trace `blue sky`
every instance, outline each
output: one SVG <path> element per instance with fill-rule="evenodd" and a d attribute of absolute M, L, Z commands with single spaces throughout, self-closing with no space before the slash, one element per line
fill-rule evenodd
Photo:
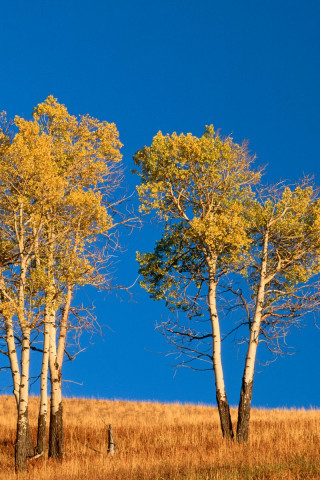
<path fill-rule="evenodd" d="M 265 177 L 268 182 L 284 179 L 296 180 L 304 174 L 313 174 L 319 184 L 320 78 L 319 52 L 320 48 L 320 3 L 316 0 L 271 0 L 267 2 L 256 0 L 217 0 L 108 1 L 19 1 L 2 3 L 0 13 L 1 46 L 0 51 L 0 110 L 6 110 L 10 116 L 19 115 L 29 117 L 33 107 L 51 93 L 74 114 L 89 114 L 116 124 L 120 133 L 128 190 L 134 190 L 136 180 L 130 173 L 134 151 L 151 142 L 158 129 L 168 134 L 174 131 L 201 135 L 206 124 L 212 124 L 226 135 L 231 133 L 237 141 L 249 139 L 251 152 L 257 154 L 257 164 L 268 165 Z M 84 384 L 65 383 L 65 394 L 75 396 L 214 403 L 213 374 L 179 370 L 174 377 L 173 360 L 156 352 L 166 351 L 167 347 L 162 337 L 154 331 L 155 323 L 169 316 L 163 305 L 155 303 L 136 285 L 132 300 L 124 295 L 92 294 L 100 324 L 107 325 L 103 337 L 95 336 L 92 345 L 63 370 L 65 378 Z M 258 367 L 255 382 L 253 404 L 257 406 L 319 406 L 318 357 L 320 334 L 309 318 L 309 327 L 292 333 L 288 341 L 296 350 L 295 355 L 279 359 L 268 367 Z M 127 250 L 119 259 L 117 275 L 121 283 L 131 284 L 137 276 L 136 250 L 149 251 L 160 232 L 156 225 L 146 225 L 141 231 L 121 239 Z M 226 380 L 230 404 L 238 404 L 244 353 L 235 347 L 230 356 L 224 355 Z M 95 364 L 98 357 L 103 373 L 103 382 L 98 381 L 101 372 Z M 8 378 L 0 378 L 0 385 L 8 383 Z"/>

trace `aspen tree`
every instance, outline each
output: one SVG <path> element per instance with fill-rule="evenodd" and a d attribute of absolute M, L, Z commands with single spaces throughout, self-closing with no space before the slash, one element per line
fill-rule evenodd
<path fill-rule="evenodd" d="M 249 326 L 249 338 L 244 370 L 238 411 L 237 440 L 243 442 L 248 441 L 250 413 L 255 365 L 258 345 L 260 338 L 272 348 L 272 342 L 276 343 L 276 353 L 280 351 L 279 341 L 286 336 L 291 326 L 297 324 L 303 315 L 318 308 L 320 303 L 319 288 L 319 245 L 320 205 L 317 194 L 306 178 L 301 184 L 291 188 L 281 185 L 259 190 L 254 203 L 247 212 L 250 217 L 252 246 L 248 280 L 251 286 L 253 303 L 246 302 L 246 310 L 250 311 Z"/>
<path fill-rule="evenodd" d="M 137 188 L 141 204 L 141 211 L 148 213 L 154 210 L 164 222 L 166 233 L 156 247 L 154 254 L 139 254 L 140 272 L 144 278 L 142 284 L 149 292 L 153 298 L 166 300 L 169 305 L 194 313 L 193 309 L 198 310 L 197 305 L 201 300 L 200 290 L 205 289 L 206 293 L 202 304 L 208 308 L 211 327 L 211 353 L 206 357 L 211 359 L 215 377 L 216 395 L 223 436 L 227 438 L 233 438 L 233 432 L 223 373 L 221 354 L 221 341 L 220 324 L 217 307 L 217 290 L 220 279 L 225 273 L 239 269 L 249 244 L 249 239 L 246 232 L 246 221 L 243 213 L 246 203 L 251 195 L 251 186 L 259 180 L 260 174 L 251 170 L 252 160 L 248 154 L 246 146 L 235 143 L 230 137 L 223 139 L 209 126 L 201 138 L 190 135 L 163 135 L 160 131 L 154 138 L 150 147 L 145 147 L 136 153 L 134 159 L 140 170 L 141 185 Z M 194 292 L 188 300 L 186 293 L 188 286 Z M 186 280 L 179 285 L 179 279 L 173 279 L 177 272 L 180 280 L 183 276 Z M 199 285 L 199 277 L 196 266 L 202 280 Z M 190 332 L 183 332 L 190 336 Z"/>
<path fill-rule="evenodd" d="M 121 146 L 115 125 L 86 116 L 77 118 L 69 114 L 65 106 L 60 104 L 51 96 L 46 101 L 36 107 L 33 115 L 34 121 L 39 123 L 41 132 L 50 138 L 52 147 L 52 160 L 63 185 L 63 193 L 60 201 L 53 205 L 47 215 L 47 242 L 51 250 L 47 271 L 50 272 L 48 286 L 54 296 L 53 302 L 47 294 L 48 309 L 52 312 L 49 316 L 49 361 L 51 388 L 51 402 L 49 444 L 49 456 L 59 458 L 63 457 L 62 384 L 62 367 L 68 328 L 68 320 L 73 293 L 76 286 L 88 284 L 98 286 L 105 284 L 105 276 L 101 273 L 107 260 L 104 255 L 92 249 L 94 242 L 101 236 L 109 237 L 113 222 L 108 208 L 114 192 L 119 187 L 120 173 L 118 165 L 121 158 L 119 150 Z M 59 324 L 57 320 L 57 312 L 60 307 L 62 312 Z"/>
<path fill-rule="evenodd" d="M 168 320 L 159 324 L 162 332 L 179 352 L 188 358 L 181 363 L 189 367 L 193 361 L 212 363 L 215 374 L 217 399 L 223 436 L 234 437 L 225 392 L 222 367 L 219 310 L 232 313 L 239 305 L 246 314 L 243 321 L 232 324 L 229 330 L 234 332 L 247 324 L 249 337 L 238 412 L 237 441 L 242 442 L 248 439 L 253 380 L 258 344 L 261 337 L 273 353 L 283 352 L 281 343 L 292 326 L 299 323 L 303 315 L 318 308 L 320 304 L 319 289 L 319 201 L 307 178 L 293 189 L 282 184 L 265 189 L 249 189 L 260 177 L 249 170 L 251 160 L 237 150 L 230 161 L 230 139 L 226 143 L 227 149 L 221 148 L 221 139 L 215 136 L 217 149 L 213 154 L 208 142 L 208 129 L 205 136 L 198 140 L 197 149 L 191 147 L 193 136 L 165 136 L 160 133 L 155 137 L 151 146 L 138 152 L 134 160 L 141 169 L 142 186 L 138 187 L 142 211 L 149 212 L 154 209 L 165 223 L 165 231 L 152 253 L 138 254 L 142 284 L 154 299 L 163 299 L 172 311 L 176 309 L 186 313 L 186 322 Z M 212 331 L 203 328 L 204 305 L 208 306 Z M 244 293 L 251 289 L 251 299 Z M 241 168 L 235 170 L 236 160 Z M 204 137 L 207 142 L 199 145 Z M 244 157 L 248 163 L 240 162 Z"/>
<path fill-rule="evenodd" d="M 37 250 L 37 260 L 39 264 L 38 271 L 40 274 L 37 279 L 44 292 L 43 336 L 43 348 L 40 381 L 40 402 L 38 420 L 37 443 L 35 453 L 44 457 L 47 443 L 47 425 L 48 403 L 48 376 L 50 339 L 51 329 L 55 329 L 54 306 L 54 298 L 56 293 L 54 286 L 52 251 L 53 250 L 52 239 L 48 235 L 48 244 L 44 244 L 42 255 Z M 45 231 L 51 227 L 46 225 Z"/>
<path fill-rule="evenodd" d="M 7 343 L 18 407 L 18 418 L 16 452 L 16 468 L 21 471 L 26 467 L 27 447 L 27 425 L 30 348 L 32 331 L 43 329 L 43 353 L 41 373 L 41 392 L 36 453 L 44 453 L 46 441 L 47 391 L 48 365 L 50 369 L 51 397 L 49 456 L 61 458 L 63 454 L 63 428 L 62 419 L 61 372 L 68 328 L 68 318 L 73 292 L 76 286 L 88 284 L 102 287 L 106 282 L 105 271 L 107 259 L 103 249 L 95 251 L 93 247 L 98 238 L 106 237 L 109 242 L 114 225 L 110 212 L 112 208 L 112 197 L 120 182 L 121 172 L 118 167 L 121 156 L 119 150 L 121 146 L 115 125 L 92 118 L 87 115 L 77 118 L 69 114 L 66 108 L 51 96 L 33 110 L 33 118 L 29 121 L 16 117 L 14 126 L 16 130 L 10 137 L 3 128 L 0 132 L 1 165 L 0 174 L 2 224 L 5 234 L 1 246 L 4 254 L 14 258 L 11 269 L 2 268 L 0 280 L 0 291 L 2 299 L 1 314 L 7 329 Z M 21 373 L 17 368 L 17 349 L 13 343 L 13 322 L 20 328 L 22 338 L 21 359 Z"/>
<path fill-rule="evenodd" d="M 45 140 L 38 136 L 38 131 L 16 116 L 15 125 L 19 130 L 12 140 L 2 132 L 1 145 L 1 169 L 0 174 L 1 206 L 2 248 L 12 259 L 10 266 L 2 265 L 1 278 L 1 295 L 2 299 L 1 314 L 6 327 L 8 353 L 10 360 L 18 412 L 16 450 L 16 469 L 24 469 L 26 465 L 26 457 L 33 455 L 33 449 L 31 445 L 28 418 L 28 396 L 31 335 L 38 322 L 41 309 L 30 273 L 32 263 L 34 256 L 35 243 L 41 229 L 41 211 L 43 204 L 37 192 L 42 183 L 38 183 L 38 167 L 44 161 L 47 144 Z M 15 340 L 15 333 L 18 328 L 20 333 L 21 343 L 20 366 L 18 366 L 17 346 Z"/>

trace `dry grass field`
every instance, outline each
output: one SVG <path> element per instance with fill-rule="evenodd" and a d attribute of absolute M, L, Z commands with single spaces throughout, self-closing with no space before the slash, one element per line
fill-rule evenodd
<path fill-rule="evenodd" d="M 63 462 L 48 460 L 29 460 L 28 473 L 15 475 L 13 462 L 15 433 L 15 405 L 12 397 L 2 396 L 0 402 L 0 480 L 22 479 L 44 480 L 199 480 L 270 479 L 297 480 L 320 479 L 320 411 L 256 410 L 252 411 L 251 436 L 248 446 L 223 441 L 220 434 L 217 411 L 213 407 L 187 405 L 75 399 L 66 399 L 64 404 L 65 438 L 65 457 Z M 118 453 L 113 457 L 107 456 L 107 423 L 112 423 Z M 32 432 L 36 436 L 38 398 L 31 398 L 30 417 Z"/>

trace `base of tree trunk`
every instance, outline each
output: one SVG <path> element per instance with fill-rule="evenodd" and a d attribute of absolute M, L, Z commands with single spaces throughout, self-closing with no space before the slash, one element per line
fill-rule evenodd
<path fill-rule="evenodd" d="M 220 391 L 217 391 L 216 397 L 217 401 L 221 427 L 222 433 L 224 438 L 229 439 L 233 439 L 234 437 L 233 429 L 232 424 L 229 405 L 227 399 L 223 400 Z"/>
<path fill-rule="evenodd" d="M 34 448 L 31 434 L 29 422 L 29 417 L 27 420 L 27 457 L 32 457 L 34 454 Z"/>
<path fill-rule="evenodd" d="M 23 414 L 18 414 L 17 428 L 17 432 L 15 448 L 15 467 L 16 471 L 22 471 L 26 469 L 27 463 L 27 458 L 33 456 L 34 452 L 30 430 L 29 425 L 28 412 L 28 408 Z"/>
<path fill-rule="evenodd" d="M 41 455 L 39 454 L 45 453 L 46 447 L 46 440 L 47 432 L 46 434 L 47 420 L 47 415 L 45 414 L 40 414 L 38 418 L 37 444 L 35 450 L 35 455 Z M 44 454 L 43 457 L 41 458 L 44 458 Z"/>
<path fill-rule="evenodd" d="M 64 439 L 63 430 L 63 416 L 62 401 L 59 406 L 58 410 L 54 415 L 51 411 L 50 416 L 49 439 L 49 457 L 54 458 L 63 458 L 63 437 Z"/>
<path fill-rule="evenodd" d="M 243 381 L 242 383 L 240 399 L 238 410 L 237 436 L 237 441 L 240 443 L 245 443 L 248 441 L 249 431 L 249 426 L 251 409 L 251 405 L 253 385 L 253 381 L 247 383 Z"/>

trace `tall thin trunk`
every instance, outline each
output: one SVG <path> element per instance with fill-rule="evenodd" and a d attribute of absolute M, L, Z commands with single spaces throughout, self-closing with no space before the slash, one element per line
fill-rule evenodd
<path fill-rule="evenodd" d="M 46 299 L 44 316 L 43 337 L 43 349 L 40 382 L 40 401 L 38 419 L 37 442 L 35 450 L 35 455 L 42 455 L 43 460 L 46 449 L 47 437 L 47 424 L 48 402 L 48 372 L 49 350 L 49 339 L 50 331 L 49 320 L 50 307 L 53 297 L 52 292 L 46 292 Z M 41 226 L 41 223 L 33 226 L 34 248 L 36 267 L 38 269 L 41 265 L 41 259 L 39 251 L 39 234 Z"/>
<path fill-rule="evenodd" d="M 62 366 L 65 347 L 68 318 L 72 297 L 73 290 L 71 285 L 68 285 L 65 305 L 63 311 L 60 326 L 58 346 L 57 348 L 56 344 L 55 315 L 51 322 L 50 345 L 49 352 L 50 350 L 49 359 L 51 386 L 51 403 L 50 418 L 49 441 L 49 456 L 55 458 L 62 458 L 63 454 L 64 437 L 63 424 L 62 388 Z"/>
<path fill-rule="evenodd" d="M 33 449 L 31 441 L 28 419 L 28 402 L 29 374 L 30 352 L 30 329 L 25 327 L 23 330 L 22 335 L 21 372 L 21 379 L 19 393 L 18 419 L 17 424 L 17 432 L 15 448 L 15 466 L 16 470 L 24 470 L 26 467 L 26 458 L 33 455 Z"/>
<path fill-rule="evenodd" d="M 14 335 L 12 318 L 8 317 L 5 319 L 6 329 L 6 340 L 12 378 L 13 384 L 13 392 L 16 402 L 17 412 L 19 418 L 20 392 L 20 370 L 15 341 Z M 26 432 L 27 440 L 26 438 L 27 448 L 27 456 L 33 456 L 33 446 L 29 424 L 28 411 L 25 417 L 26 417 Z"/>
<path fill-rule="evenodd" d="M 19 403 L 20 377 L 20 371 L 18 358 L 17 354 L 15 341 L 12 318 L 8 316 L 5 320 L 6 328 L 6 338 L 7 348 L 10 364 L 10 368 L 12 377 L 13 385 L 13 393 L 15 397 L 16 403 L 18 409 Z"/>
<path fill-rule="evenodd" d="M 43 453 L 43 459 L 46 448 L 47 438 L 47 424 L 48 402 L 48 394 L 47 390 L 48 378 L 49 345 L 50 337 L 50 326 L 49 309 L 46 304 L 46 308 L 44 320 L 44 329 L 43 350 L 42 365 L 41 369 L 40 386 L 40 404 L 38 420 L 37 443 L 35 453 L 39 455 Z"/>
<path fill-rule="evenodd" d="M 63 458 L 63 427 L 62 406 L 61 383 L 61 369 L 57 362 L 56 331 L 56 326 L 55 311 L 53 310 L 50 316 L 50 329 L 49 352 L 49 365 L 50 371 L 51 393 L 49 440 L 49 457 L 58 458 Z"/>
<path fill-rule="evenodd" d="M 28 418 L 29 384 L 30 352 L 30 328 L 28 322 L 25 317 L 25 285 L 28 265 L 30 261 L 30 257 L 24 253 L 25 241 L 23 219 L 23 203 L 20 203 L 19 210 L 19 222 L 15 222 L 16 233 L 19 246 L 20 258 L 20 271 L 19 280 L 17 314 L 22 334 L 21 367 L 21 373 L 19 393 L 19 399 L 16 442 L 15 447 L 15 466 L 16 470 L 24 470 L 26 467 L 26 458 L 34 453 L 30 432 Z"/>
<path fill-rule="evenodd" d="M 208 298 L 210 317 L 212 329 L 212 334 L 213 368 L 215 377 L 216 395 L 222 433 L 224 438 L 232 439 L 234 436 L 230 412 L 230 409 L 227 398 L 224 380 L 221 353 L 221 338 L 219 321 L 216 302 L 216 293 L 217 283 L 215 277 L 215 260 L 210 259 L 208 262 L 209 270 L 209 289 Z"/>
<path fill-rule="evenodd" d="M 238 410 L 237 433 L 237 442 L 247 442 L 249 435 L 249 429 L 251 406 L 253 386 L 254 373 L 257 349 L 258 345 L 261 322 L 265 296 L 265 290 L 267 269 L 268 247 L 269 239 L 268 230 L 265 231 L 260 274 L 260 278 L 255 308 L 255 312 L 251 328 L 243 376 Z"/>
<path fill-rule="evenodd" d="M 62 367 L 63 360 L 66 342 L 66 338 L 68 323 L 69 312 L 71 304 L 73 292 L 73 288 L 72 285 L 68 284 L 66 298 L 61 321 L 60 328 L 58 345 L 57 352 L 57 360 L 58 364 Z"/>

